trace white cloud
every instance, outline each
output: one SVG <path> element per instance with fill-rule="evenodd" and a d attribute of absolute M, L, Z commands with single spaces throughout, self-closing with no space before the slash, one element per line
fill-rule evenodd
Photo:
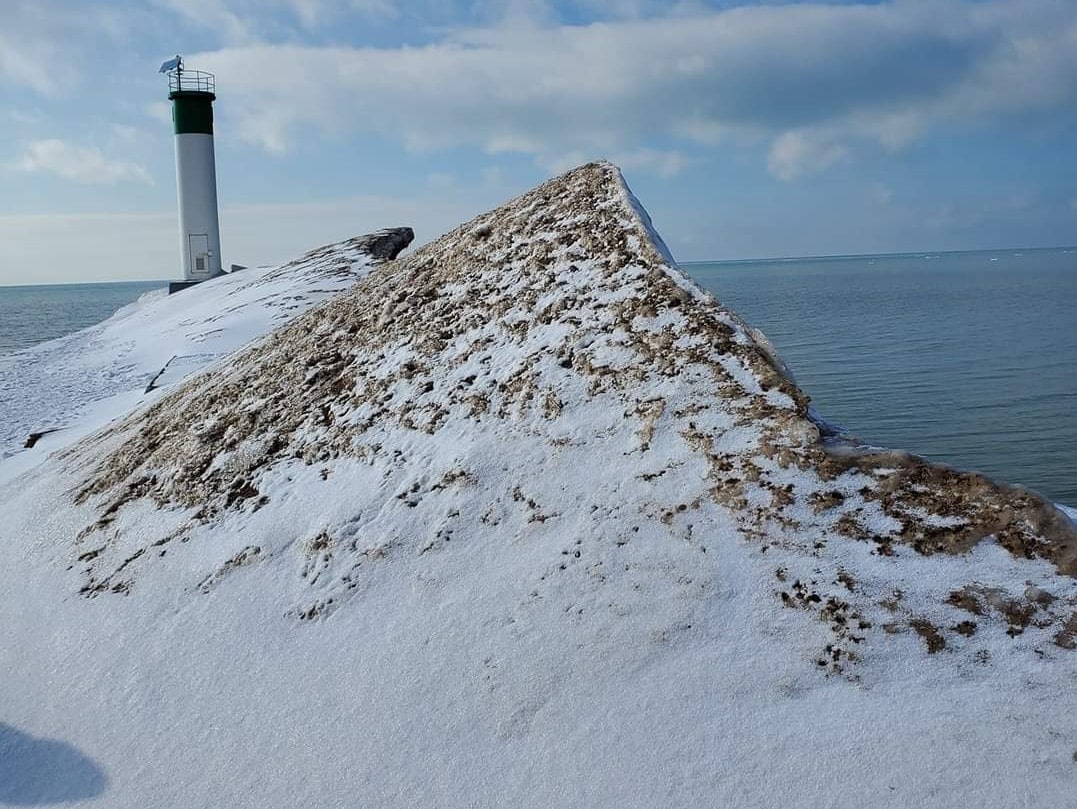
<path fill-rule="evenodd" d="M 890 205 L 894 197 L 894 193 L 893 189 L 886 185 L 881 183 L 872 184 L 870 191 L 871 200 L 877 205 L 881 207 L 885 207 Z"/>
<path fill-rule="evenodd" d="M 129 147 L 135 144 L 144 138 L 146 134 L 144 131 L 136 127 L 124 124 L 113 123 L 110 127 L 110 135 L 112 143 L 118 147 Z"/>
<path fill-rule="evenodd" d="M 172 126 L 172 116 L 171 105 L 165 101 L 156 101 L 145 106 L 144 109 L 146 116 L 158 123 Z"/>
<path fill-rule="evenodd" d="M 438 190 L 443 190 L 452 188 L 456 183 L 456 178 L 453 174 L 445 172 L 432 172 L 427 175 L 426 182 L 431 189 Z"/>
<path fill-rule="evenodd" d="M 496 165 L 484 167 L 480 172 L 480 180 L 483 185 L 490 188 L 502 188 L 506 186 L 507 182 L 507 175 L 504 169 Z"/>
<path fill-rule="evenodd" d="M 29 89 L 46 96 L 56 95 L 79 85 L 83 78 L 79 65 L 91 42 L 96 46 L 108 47 L 125 33 L 129 21 L 122 11 L 97 4 L 83 3 L 72 5 L 54 0 L 4 0 L 0 17 L 0 82 Z"/>
<path fill-rule="evenodd" d="M 97 147 L 72 143 L 58 139 L 31 141 L 20 159 L 13 164 L 12 168 L 26 172 L 45 172 L 73 181 L 95 184 L 114 184 L 118 182 L 131 181 L 153 184 L 153 180 L 145 168 L 136 163 L 118 159 L 107 158 Z"/>
<path fill-rule="evenodd" d="M 777 137 L 771 145 L 768 155 L 768 170 L 781 180 L 790 181 L 820 173 L 840 161 L 849 158 L 849 149 L 824 134 L 807 131 L 788 131 Z"/>
<path fill-rule="evenodd" d="M 177 243 L 177 222 L 175 213 L 90 214 L 0 215 L 0 284 L 41 284 L 167 278 L 174 274 L 179 263 Z M 138 255 L 138 261 L 116 259 Z"/>
<path fill-rule="evenodd" d="M 418 47 L 382 48 L 315 47 L 291 44 L 246 46 L 199 54 L 199 65 L 218 73 L 222 96 L 219 113 L 241 137 L 278 153 L 295 140 L 315 133 L 372 132 L 395 138 L 418 150 L 474 145 L 489 153 L 520 152 L 550 166 L 566 154 L 636 154 L 644 167 L 674 175 L 682 166 L 675 157 L 647 157 L 646 147 L 660 140 L 712 145 L 731 135 L 770 140 L 769 164 L 776 175 L 788 179 L 806 176 L 850 157 L 865 146 L 896 151 L 936 126 L 995 118 L 1068 108 L 1077 102 L 1077 4 L 1063 0 L 1028 0 L 1024 3 L 922 0 L 871 5 L 779 5 L 612 21 L 583 26 L 540 26 L 533 19 L 453 32 L 438 42 Z M 626 3 L 625 14 L 647 11 L 648 3 Z M 287 70 L 267 70 L 266 65 L 287 65 Z"/>
<path fill-rule="evenodd" d="M 531 155 L 542 165 L 563 165 L 562 156 L 574 154 L 620 156 L 640 169 L 670 176 L 682 171 L 689 150 L 748 141 L 769 144 L 768 166 L 781 179 L 804 177 L 870 149 L 899 150 L 936 128 L 1008 116 L 1020 127 L 1026 114 L 1063 114 L 1077 106 L 1077 4 L 1071 0 L 899 0 L 874 4 L 762 4 L 715 10 L 699 0 L 565 0 L 471 0 L 150 0 L 158 16 L 213 37 L 227 47 L 191 57 L 198 67 L 219 72 L 223 128 L 278 154 L 303 137 L 373 132 L 425 151 L 461 146 Z M 149 22 L 145 7 L 41 0 L 5 0 L 0 28 L 0 81 L 54 95 L 79 84 L 89 43 L 112 42 Z M 298 44 L 337 27 L 347 16 L 440 38 L 429 44 L 379 48 Z M 573 17 L 603 20 L 589 25 L 562 25 L 567 8 Z M 166 117 L 167 105 L 158 103 L 151 114 Z M 477 27 L 446 28 L 465 20 Z"/>
<path fill-rule="evenodd" d="M 6 117 L 14 124 L 25 127 L 32 127 L 40 125 L 45 120 L 43 115 L 39 110 L 30 111 L 14 109 L 10 109 L 6 111 Z"/>
<path fill-rule="evenodd" d="M 400 12 L 394 0 L 153 0 L 155 5 L 173 14 L 191 28 L 209 33 L 219 41 L 229 45 L 240 45 L 256 43 L 272 39 L 294 39 L 296 24 L 302 29 L 313 30 L 330 27 L 351 14 L 369 20 L 387 20 L 397 18 Z"/>
<path fill-rule="evenodd" d="M 665 178 L 673 177 L 681 173 L 690 161 L 681 153 L 677 151 L 666 151 L 647 148 L 640 148 L 631 151 L 614 153 L 611 159 L 624 169 L 649 171 Z"/>
<path fill-rule="evenodd" d="M 0 284 L 86 282 L 105 280 L 168 279 L 178 274 L 177 220 L 175 211 L 139 213 L 73 214 L 0 216 Z M 251 266 L 282 263 L 318 246 L 387 227 L 410 226 L 416 231 L 416 245 L 426 242 L 500 202 L 503 189 L 462 189 L 458 187 L 412 198 L 369 195 L 348 197 L 317 202 L 225 205 L 220 209 L 224 262 Z M 116 257 L 138 255 L 138 261 L 117 262 Z"/>
<path fill-rule="evenodd" d="M 71 73 L 62 63 L 58 64 L 61 54 L 60 44 L 49 32 L 51 17 L 46 6 L 36 7 L 30 4 L 16 1 L 4 8 L 4 24 L 0 29 L 0 78 L 6 83 L 28 87 L 42 94 L 53 94 L 64 77 L 70 77 Z"/>
<path fill-rule="evenodd" d="M 190 26 L 213 31 L 222 42 L 240 44 L 257 41 L 255 30 L 252 20 L 238 13 L 231 7 L 235 4 L 225 0 L 154 0 L 157 4 L 178 16 Z"/>
<path fill-rule="evenodd" d="M 399 15 L 395 3 L 390 0 L 285 0 L 302 25 L 308 28 L 314 28 L 337 19 L 344 11 L 353 11 L 365 16 L 376 18 L 393 18 Z"/>
<path fill-rule="evenodd" d="M 637 149 L 609 152 L 575 150 L 556 154 L 543 153 L 535 162 L 550 174 L 558 174 L 587 162 L 598 159 L 608 159 L 625 169 L 645 172 L 668 178 L 678 175 L 691 161 L 678 151 L 666 151 L 642 147 Z"/>

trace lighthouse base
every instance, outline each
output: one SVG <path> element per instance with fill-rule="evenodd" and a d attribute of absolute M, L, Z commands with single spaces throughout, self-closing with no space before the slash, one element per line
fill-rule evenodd
<path fill-rule="evenodd" d="M 203 281 L 174 281 L 169 282 L 168 293 L 170 295 L 201 283 Z"/>

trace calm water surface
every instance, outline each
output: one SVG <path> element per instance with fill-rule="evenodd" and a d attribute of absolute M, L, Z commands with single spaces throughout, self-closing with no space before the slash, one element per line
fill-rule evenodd
<path fill-rule="evenodd" d="M 687 264 L 682 268 L 771 339 L 821 413 L 867 442 L 906 450 L 1034 489 L 1059 502 L 1077 504 L 1077 249 L 979 252 Z"/>
<path fill-rule="evenodd" d="M 166 281 L 90 284 L 18 286 L 0 286 L 0 354 L 4 354 L 68 334 L 106 319 L 118 309 L 135 300 L 144 292 L 166 286 Z"/>

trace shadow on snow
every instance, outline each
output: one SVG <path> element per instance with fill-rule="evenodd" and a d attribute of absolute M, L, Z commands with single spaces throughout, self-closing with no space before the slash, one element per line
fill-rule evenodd
<path fill-rule="evenodd" d="M 95 797 L 103 793 L 108 778 L 102 768 L 71 745 L 62 741 L 34 737 L 0 721 L 0 805 L 28 806 L 67 802 Z"/>

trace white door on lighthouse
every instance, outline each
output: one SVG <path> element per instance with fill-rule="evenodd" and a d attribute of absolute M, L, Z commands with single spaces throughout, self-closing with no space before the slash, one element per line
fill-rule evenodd
<path fill-rule="evenodd" d="M 191 272 L 192 276 L 208 276 L 210 271 L 209 242 L 208 234 L 191 234 L 188 236 L 190 248 Z"/>

